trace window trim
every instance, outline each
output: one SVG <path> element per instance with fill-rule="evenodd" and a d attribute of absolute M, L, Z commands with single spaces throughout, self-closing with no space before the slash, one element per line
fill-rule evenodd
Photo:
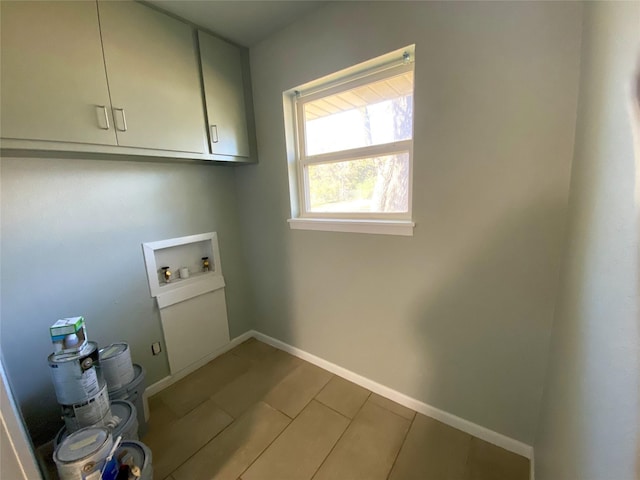
<path fill-rule="evenodd" d="M 363 233 L 407 236 L 413 236 L 414 222 L 410 220 L 372 220 L 362 219 L 312 218 L 305 218 L 300 217 L 287 219 L 290 229 L 295 230 L 314 230 L 353 233 Z"/>
<path fill-rule="evenodd" d="M 288 221 L 289 228 L 293 230 L 316 230 L 342 232 L 412 236 L 415 224 L 412 220 L 413 208 L 413 146 L 415 122 L 415 76 L 414 81 L 414 118 L 412 124 L 412 138 L 408 140 L 351 149 L 305 157 L 299 152 L 302 144 L 300 136 L 305 132 L 299 122 L 304 118 L 299 112 L 298 105 L 364 84 L 401 74 L 414 69 L 415 44 L 376 57 L 288 90 L 283 93 L 286 152 L 289 182 L 291 217 Z M 305 210 L 310 203 L 308 185 L 305 173 L 309 165 L 330 163 L 390 154 L 404 152 L 409 155 L 408 190 L 408 212 L 386 213 L 354 212 L 350 213 L 334 212 L 310 212 Z"/>
<path fill-rule="evenodd" d="M 342 231 L 348 225 L 357 226 L 356 231 L 362 231 L 362 221 L 368 221 L 375 227 L 364 233 L 379 233 L 380 228 L 385 229 L 385 225 L 391 225 L 393 231 L 397 231 L 398 221 L 413 228 L 412 215 L 413 180 L 413 156 L 414 122 L 412 122 L 412 132 L 411 139 L 320 154 L 306 155 L 306 144 L 303 105 L 315 100 L 408 72 L 414 70 L 414 62 L 395 61 L 328 84 L 312 88 L 305 92 L 296 91 L 293 101 L 293 111 L 295 118 L 295 138 L 297 183 L 299 204 L 299 215 L 289 222 L 291 228 L 302 228 L 305 224 L 310 230 L 331 224 L 328 220 L 335 220 L 332 230 Z M 309 211 L 310 197 L 308 170 L 308 165 L 344 162 L 405 152 L 409 156 L 408 186 L 408 212 L 319 212 Z M 320 222 L 310 223 L 314 219 L 320 220 Z"/>

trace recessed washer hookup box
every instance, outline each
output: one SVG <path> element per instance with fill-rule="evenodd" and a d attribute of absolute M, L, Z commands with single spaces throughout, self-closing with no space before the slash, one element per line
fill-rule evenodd
<path fill-rule="evenodd" d="M 77 353 L 86 345 L 88 340 L 86 334 L 85 319 L 81 316 L 62 319 L 55 322 L 50 328 L 50 333 L 54 349 L 54 354 L 73 353 Z"/>

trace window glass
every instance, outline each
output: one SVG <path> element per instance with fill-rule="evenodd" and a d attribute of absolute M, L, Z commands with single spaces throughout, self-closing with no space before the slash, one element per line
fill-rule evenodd
<path fill-rule="evenodd" d="M 409 153 L 396 154 L 332 163 L 310 164 L 308 169 L 310 212 L 370 212 L 383 213 L 408 212 Z"/>
<path fill-rule="evenodd" d="M 296 129 L 288 140 L 295 145 L 295 168 L 290 168 L 290 186 L 298 189 L 292 196 L 292 208 L 296 217 L 289 220 L 291 228 L 409 235 L 413 233 L 412 210 L 414 64 L 414 45 L 403 48 L 293 89 L 288 94 L 294 105 L 295 116 L 290 125 Z M 285 101 L 285 108 L 292 106 Z"/>
<path fill-rule="evenodd" d="M 303 105 L 305 136 L 306 141 L 305 152 L 309 156 L 411 139 L 413 119 L 413 70 L 404 73 L 308 102 Z"/>

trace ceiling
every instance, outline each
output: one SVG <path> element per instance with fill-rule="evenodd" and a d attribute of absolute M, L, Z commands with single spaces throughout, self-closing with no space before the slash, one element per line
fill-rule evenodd
<path fill-rule="evenodd" d="M 305 0 L 274 1 L 230 0 L 148 0 L 147 2 L 161 9 L 183 18 L 195 24 L 208 29 L 222 37 L 244 46 L 249 47 L 258 43 L 265 38 L 295 21 L 296 19 L 326 3 L 325 1 Z"/>

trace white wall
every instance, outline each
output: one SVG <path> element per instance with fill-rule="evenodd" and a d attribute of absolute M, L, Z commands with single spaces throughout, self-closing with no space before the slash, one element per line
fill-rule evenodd
<path fill-rule="evenodd" d="M 52 349 L 48 329 L 57 319 L 77 315 L 85 315 L 89 339 L 103 346 L 118 341 L 129 341 L 134 362 L 142 364 L 147 371 L 146 384 L 152 384 L 169 374 L 165 347 L 159 356 L 152 356 L 151 343 L 164 340 L 156 301 L 150 296 L 141 243 L 217 230 L 224 270 L 231 337 L 251 329 L 252 313 L 241 241 L 233 168 L 196 164 L 174 164 L 117 160 L 42 158 L 1 158 L 1 296 L 1 347 L 14 392 L 36 445 L 50 440 L 61 423 L 47 361 Z"/>
<path fill-rule="evenodd" d="M 542 389 L 560 263 L 576 115 L 580 41 L 581 4 L 553 2 L 337 2 L 316 11 L 250 50 L 260 161 L 258 165 L 236 170 L 243 228 L 257 303 L 256 329 L 439 408 L 529 444 L 533 442 Z M 414 219 L 417 224 L 413 238 L 289 230 L 286 221 L 290 214 L 282 98 L 282 91 L 415 42 L 416 48 Z"/>
<path fill-rule="evenodd" d="M 16 404 L 14 396 L 7 378 L 1 352 L 0 354 L 0 478 L 10 480 L 36 480 L 41 477 L 39 471 L 33 451 L 33 447 L 23 425 L 23 420 Z"/>
<path fill-rule="evenodd" d="M 591 480 L 640 478 L 640 322 L 639 318 L 638 245 L 640 205 L 640 157 L 634 161 L 633 142 L 629 117 L 631 74 L 640 59 L 640 2 L 592 2 L 586 7 L 585 16 L 578 125 L 570 196 L 569 225 L 558 305 L 554 327 L 551 357 L 539 430 L 535 444 L 536 460 L 536 476 L 538 480 L 572 479 Z"/>

